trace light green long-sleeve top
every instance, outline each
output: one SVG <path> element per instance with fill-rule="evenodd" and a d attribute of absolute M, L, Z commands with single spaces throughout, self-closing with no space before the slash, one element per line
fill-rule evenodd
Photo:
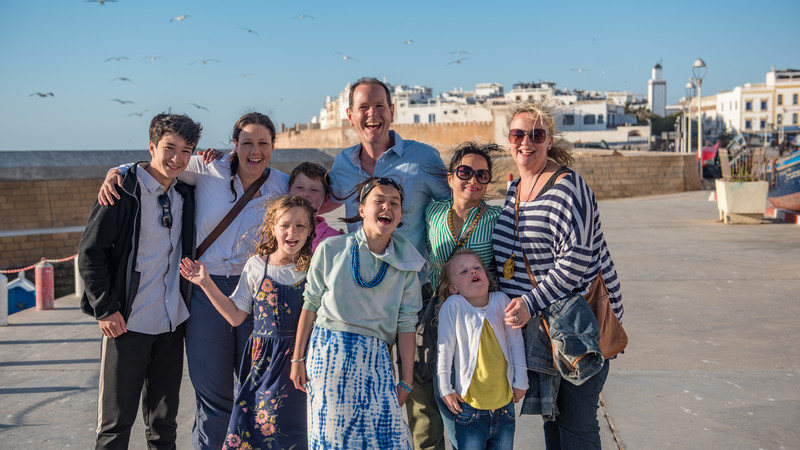
<path fill-rule="evenodd" d="M 314 253 L 307 275 L 303 308 L 318 313 L 314 325 L 332 330 L 349 332 L 378 338 L 390 344 L 395 344 L 397 333 L 414 332 L 416 328 L 417 315 L 422 303 L 418 273 L 424 265 L 425 260 L 405 237 L 395 232 L 384 254 L 374 254 L 368 248 L 363 228 L 349 234 L 330 237 L 321 242 Z M 361 278 L 368 283 L 375 277 L 383 260 L 389 264 L 385 277 L 379 285 L 373 288 L 363 288 L 355 282 L 351 267 L 351 251 L 354 241 L 358 243 Z"/>

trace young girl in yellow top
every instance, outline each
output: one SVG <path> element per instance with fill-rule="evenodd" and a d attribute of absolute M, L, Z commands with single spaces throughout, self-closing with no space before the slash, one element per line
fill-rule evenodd
<path fill-rule="evenodd" d="M 471 249 L 458 249 L 443 266 L 439 290 L 440 297 L 447 298 L 439 314 L 437 375 L 443 401 L 455 416 L 456 441 L 459 450 L 482 449 L 512 449 L 515 426 L 514 404 L 523 398 L 528 387 L 523 339 L 521 331 L 505 324 L 504 311 L 511 300 L 501 292 L 489 292 L 490 284 L 483 262 Z M 451 386 L 451 370 L 455 369 L 455 386 Z"/>

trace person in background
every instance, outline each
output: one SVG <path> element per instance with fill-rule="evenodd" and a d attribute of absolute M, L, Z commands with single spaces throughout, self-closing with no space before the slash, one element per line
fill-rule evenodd
<path fill-rule="evenodd" d="M 225 295 L 230 295 L 238 284 L 245 263 L 254 252 L 258 241 L 257 232 L 271 200 L 288 193 L 288 175 L 267 167 L 273 151 L 276 132 L 273 122 L 268 116 L 254 111 L 240 117 L 234 125 L 232 136 L 234 151 L 217 160 L 207 163 L 199 156 L 193 157 L 179 179 L 196 187 L 197 206 L 196 233 L 197 246 L 204 242 L 246 191 L 264 176 L 267 176 L 241 211 L 197 259 L 205 264 L 212 280 Z M 189 372 L 196 396 L 196 409 L 191 442 L 195 449 L 220 449 L 224 443 L 235 392 L 234 380 L 239 379 L 239 365 L 253 329 L 252 317 L 237 327 L 232 327 L 217 311 L 201 289 L 194 289 L 191 304 L 191 316 L 186 325 L 186 354 Z M 114 188 L 119 179 L 119 171 L 113 170 L 108 174 L 99 195 L 99 202 L 112 204 L 119 197 Z"/>
<path fill-rule="evenodd" d="M 183 365 L 184 323 L 189 316 L 190 285 L 180 279 L 178 266 L 182 256 L 194 257 L 194 195 L 192 187 L 175 180 L 189 163 L 203 128 L 185 115 L 159 114 L 151 120 L 149 134 L 149 149 L 151 161 L 134 164 L 119 184 L 120 195 L 114 205 L 104 206 L 95 202 L 78 248 L 79 271 L 84 283 L 81 310 L 97 319 L 102 335 L 96 449 L 127 449 L 140 400 L 148 448 L 172 450 L 176 446 L 178 412 Z"/>
<path fill-rule="evenodd" d="M 290 194 L 302 196 L 308 200 L 315 211 L 319 211 L 322 206 L 330 197 L 330 187 L 327 181 L 326 170 L 319 164 L 311 162 L 303 162 L 294 168 L 290 174 L 289 183 L 289 190 Z M 319 243 L 324 239 L 328 237 L 344 233 L 329 226 L 323 217 L 317 215 L 315 228 L 316 234 L 313 241 L 312 251 L 316 249 Z"/>
<path fill-rule="evenodd" d="M 500 290 L 512 298 L 506 312 L 506 323 L 521 328 L 555 301 L 576 295 L 585 295 L 597 275 L 601 274 L 608 290 L 611 305 L 620 322 L 624 313 L 619 281 L 602 231 L 598 207 L 594 194 L 584 179 L 567 167 L 573 163 L 571 143 L 557 136 L 556 121 L 551 110 L 539 103 L 520 103 L 510 109 L 508 138 L 511 156 L 519 169 L 520 178 L 511 183 L 493 238 L 496 263 L 499 274 Z M 543 422 L 547 449 L 569 449 L 600 448 L 599 426 L 596 417 L 599 396 L 608 374 L 609 364 L 607 359 L 602 370 L 578 386 L 568 382 L 560 382 L 556 399 L 558 414 L 555 419 Z M 532 346 L 534 333 L 526 332 L 526 346 Z M 529 265 L 535 284 L 531 280 L 525 265 Z"/>

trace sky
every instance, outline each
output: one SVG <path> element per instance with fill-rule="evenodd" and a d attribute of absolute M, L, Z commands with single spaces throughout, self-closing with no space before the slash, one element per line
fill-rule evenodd
<path fill-rule="evenodd" d="M 702 90 L 704 96 L 748 83 L 762 83 L 771 67 L 800 69 L 800 1 L 673 1 L 669 2 L 621 1 L 480 1 L 323 2 L 297 1 L 107 0 L 105 4 L 84 0 L 1 0 L 0 5 L 0 150 L 106 150 L 147 148 L 149 120 L 156 114 L 167 110 L 187 114 L 205 127 L 198 147 L 231 148 L 231 130 L 238 117 L 251 110 L 268 114 L 278 126 L 309 122 L 319 112 L 327 96 L 336 97 L 348 83 L 367 75 L 395 84 L 425 85 L 437 93 L 458 88 L 473 90 L 477 82 L 500 82 L 508 92 L 516 82 L 554 81 L 558 88 L 606 91 L 619 90 L 645 96 L 652 67 L 660 62 L 667 85 L 667 102 L 674 105 L 684 94 L 693 61 L 702 57 L 708 67 Z"/>

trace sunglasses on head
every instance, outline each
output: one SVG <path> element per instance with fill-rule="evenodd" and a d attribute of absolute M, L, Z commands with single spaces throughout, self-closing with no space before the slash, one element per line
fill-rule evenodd
<path fill-rule="evenodd" d="M 454 172 L 457 177 L 462 180 L 467 181 L 471 179 L 474 175 L 479 184 L 487 184 L 491 182 L 492 176 L 491 171 L 484 169 L 475 170 L 469 166 L 463 165 L 459 165 Z"/>
<path fill-rule="evenodd" d="M 513 129 L 509 131 L 508 138 L 510 143 L 517 144 L 521 144 L 523 141 L 525 136 L 527 135 L 533 143 L 538 144 L 545 142 L 547 135 L 547 130 L 543 129 L 535 129 L 527 132 L 523 130 L 519 129 Z"/>
<path fill-rule="evenodd" d="M 162 194 L 158 196 L 158 201 L 162 209 L 161 224 L 165 227 L 171 229 L 173 223 L 173 219 L 170 207 L 171 205 L 169 197 L 167 194 Z"/>

